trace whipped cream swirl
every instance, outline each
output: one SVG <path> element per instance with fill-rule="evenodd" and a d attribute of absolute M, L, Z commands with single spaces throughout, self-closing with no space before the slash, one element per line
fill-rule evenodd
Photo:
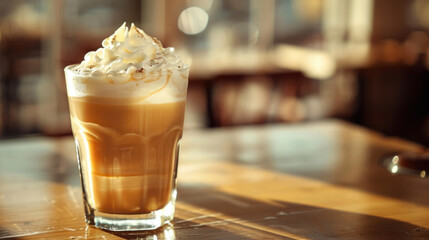
<path fill-rule="evenodd" d="M 75 67 L 75 70 L 86 73 L 102 74 L 119 73 L 125 73 L 129 74 L 135 72 L 140 72 L 144 71 L 151 72 L 173 70 L 179 70 L 187 67 L 175 53 L 174 48 L 164 48 L 159 40 L 146 34 L 144 31 L 138 28 L 132 23 L 129 30 L 125 22 L 111 36 L 103 40 L 102 47 L 95 51 L 91 51 L 86 54 L 81 64 Z"/>
<path fill-rule="evenodd" d="M 186 97 L 189 71 L 189 67 L 183 63 L 175 53 L 173 48 L 163 48 L 161 43 L 155 38 L 148 35 L 141 30 L 137 28 L 133 23 L 129 30 L 124 23 L 114 34 L 107 38 L 102 43 L 102 48 L 87 53 L 84 60 L 79 64 L 69 66 L 65 68 L 66 82 L 68 95 L 72 97 L 78 97 L 95 96 L 99 97 L 136 99 L 140 102 L 165 103 L 165 102 L 184 101 Z"/>

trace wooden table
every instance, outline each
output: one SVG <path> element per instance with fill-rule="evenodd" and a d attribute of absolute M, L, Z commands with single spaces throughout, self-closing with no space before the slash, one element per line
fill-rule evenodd
<path fill-rule="evenodd" d="M 278 125 L 187 131 L 184 135 L 179 166 L 179 193 L 175 220 L 172 225 L 156 231 L 122 233 L 108 232 L 89 227 L 84 224 L 81 190 L 75 156 L 74 143 L 71 137 L 57 138 L 35 137 L 0 141 L 0 239 L 227 239 L 429 239 L 429 180 L 411 176 L 393 175 L 380 166 L 379 160 L 382 155 L 403 150 L 418 150 L 423 147 L 400 139 L 386 137 L 366 129 L 336 120 L 328 120 L 322 122 L 291 125 Z"/>

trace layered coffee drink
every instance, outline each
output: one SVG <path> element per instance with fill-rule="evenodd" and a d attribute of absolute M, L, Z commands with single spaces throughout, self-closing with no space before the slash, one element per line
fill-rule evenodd
<path fill-rule="evenodd" d="M 87 54 L 81 64 L 68 66 L 65 70 L 73 134 L 75 138 L 82 181 L 87 222 L 98 227 L 114 230 L 139 230 L 156 228 L 173 218 L 176 192 L 176 178 L 179 143 L 182 136 L 185 102 L 188 79 L 188 68 L 176 55 L 173 48 L 163 48 L 160 42 L 132 24 L 129 30 L 124 23 L 114 34 L 103 41 L 102 48 Z"/>

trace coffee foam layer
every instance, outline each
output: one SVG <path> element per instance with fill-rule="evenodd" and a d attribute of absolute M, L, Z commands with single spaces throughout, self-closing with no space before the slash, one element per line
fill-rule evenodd
<path fill-rule="evenodd" d="M 186 94 L 188 74 L 188 70 L 163 72 L 141 73 L 137 72 L 128 74 L 101 74 L 95 75 L 81 74 L 74 69 L 75 66 L 70 66 L 65 69 L 66 76 L 67 90 L 69 97 L 93 97 L 122 98 L 132 99 L 139 102 L 162 103 L 181 101 L 186 100 Z"/>

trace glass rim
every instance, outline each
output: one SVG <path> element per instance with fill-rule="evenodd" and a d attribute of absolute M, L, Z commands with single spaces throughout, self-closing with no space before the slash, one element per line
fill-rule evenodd
<path fill-rule="evenodd" d="M 73 68 L 79 65 L 80 64 L 73 64 L 66 66 L 64 69 L 65 72 L 70 72 L 78 76 L 88 76 L 97 77 L 114 76 L 112 77 L 119 76 L 126 76 L 132 74 L 136 73 L 135 72 L 129 73 L 128 74 L 124 72 L 125 73 L 114 72 L 116 73 L 95 73 L 80 71 L 75 69 L 71 69 Z M 140 73 L 142 74 L 154 74 L 167 75 L 173 73 L 171 72 L 188 73 L 189 71 L 189 65 L 185 64 L 184 63 L 184 67 L 180 68 L 181 69 L 177 68 L 174 70 L 164 70 L 150 71 L 148 72 L 144 71 Z"/>

